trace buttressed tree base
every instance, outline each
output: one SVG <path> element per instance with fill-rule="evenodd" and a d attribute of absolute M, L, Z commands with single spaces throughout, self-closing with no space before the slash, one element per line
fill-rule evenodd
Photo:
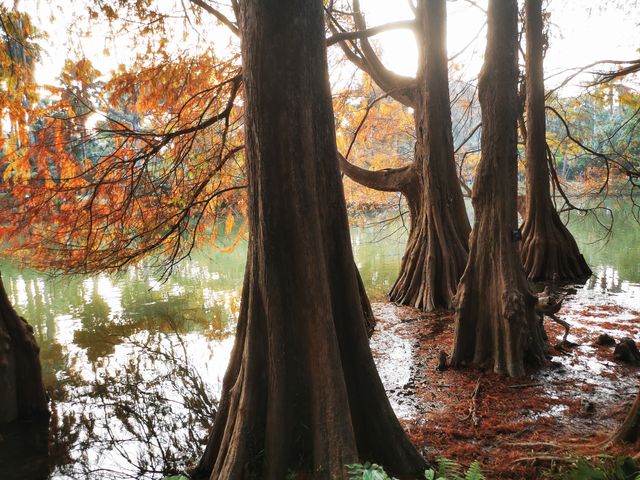
<path fill-rule="evenodd" d="M 420 48 L 418 76 L 411 88 L 398 89 L 388 86 L 391 95 L 398 91 L 406 93 L 395 97 L 415 109 L 416 144 L 414 162 L 408 166 L 378 171 L 370 171 L 357 167 L 341 157 L 341 166 L 344 173 L 358 183 L 378 190 L 402 192 L 410 209 L 411 226 L 398 277 L 389 294 L 390 301 L 429 311 L 451 307 L 458 283 L 466 265 L 470 227 L 457 175 L 453 149 L 446 41 L 446 0 L 422 0 L 417 2 L 416 17 L 416 30 Z M 382 87 L 392 82 L 379 77 L 372 65 L 363 66 Z M 364 39 L 361 46 L 368 59 L 376 56 Z M 365 30 L 366 26 L 360 15 L 355 14 L 358 30 Z"/>
<path fill-rule="evenodd" d="M 479 98 L 482 109 L 482 156 L 476 172 L 473 194 L 475 221 L 471 236 L 469 260 L 459 286 L 456 301 L 455 334 L 452 364 L 459 365 L 466 363 L 487 364 L 496 372 L 516 376 L 525 374 L 525 362 L 533 365 L 543 363 L 546 343 L 543 328 L 535 312 L 536 297 L 530 290 L 518 252 L 519 235 L 517 213 L 517 81 L 518 77 L 517 20 L 517 0 L 491 0 L 489 4 L 487 42 L 484 65 L 479 78 Z"/>
<path fill-rule="evenodd" d="M 248 170 L 249 249 L 235 343 L 225 378 L 217 417 L 204 454 L 195 472 L 196 476 L 231 480 L 249 478 L 281 480 L 291 473 L 314 479 L 347 479 L 345 464 L 369 460 L 382 464 L 390 472 L 403 477 L 420 475 L 426 464 L 406 437 L 389 403 L 369 350 L 358 278 L 349 237 L 348 221 L 338 163 L 327 69 L 322 4 L 319 0 L 297 0 L 283 3 L 266 0 L 243 0 L 238 11 L 241 32 L 246 114 L 246 155 Z"/>

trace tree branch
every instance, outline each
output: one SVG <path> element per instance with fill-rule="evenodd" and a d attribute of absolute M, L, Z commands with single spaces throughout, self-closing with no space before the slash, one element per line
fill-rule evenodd
<path fill-rule="evenodd" d="M 417 174 L 412 165 L 375 171 L 362 168 L 351 163 L 342 155 L 338 153 L 339 164 L 343 173 L 356 182 L 366 187 L 381 191 L 406 193 L 417 181 Z"/>
<path fill-rule="evenodd" d="M 326 39 L 327 46 L 333 45 L 341 41 L 360 39 L 367 37 L 374 36 L 381 33 L 397 29 L 408 29 L 415 30 L 416 24 L 414 20 L 401 20 L 368 28 L 364 30 L 354 31 L 345 31 L 336 33 Z"/>
<path fill-rule="evenodd" d="M 607 72 L 599 72 L 598 74 L 599 78 L 591 85 L 597 85 L 606 83 L 614 80 L 634 73 L 640 72 L 640 59 L 636 59 L 624 63 L 628 63 L 629 65 L 618 70 L 611 71 Z"/>
<path fill-rule="evenodd" d="M 373 49 L 366 36 L 362 36 L 360 32 L 368 31 L 363 17 L 359 10 L 359 2 L 354 0 L 354 11 L 353 15 L 357 32 L 349 32 L 344 29 L 333 16 L 330 10 L 326 9 L 327 23 L 334 36 L 339 35 L 349 36 L 353 35 L 360 40 L 360 49 L 354 44 L 354 39 L 350 38 L 338 42 L 346 57 L 356 66 L 370 75 L 376 84 L 393 98 L 407 106 L 414 107 L 416 102 L 417 87 L 415 78 L 408 77 L 397 74 L 387 69 L 382 63 Z"/>
<path fill-rule="evenodd" d="M 204 0 L 190 0 L 193 4 L 198 6 L 215 17 L 223 24 L 229 28 L 233 34 L 239 37 L 239 30 L 236 24 L 218 10 L 214 8 L 208 3 Z"/>

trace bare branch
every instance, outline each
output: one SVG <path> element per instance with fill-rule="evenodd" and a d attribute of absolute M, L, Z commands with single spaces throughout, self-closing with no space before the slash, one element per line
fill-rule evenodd
<path fill-rule="evenodd" d="M 624 62 L 630 64 L 618 70 L 611 71 L 607 72 L 599 72 L 598 74 L 599 78 L 591 85 L 597 85 L 607 83 L 616 79 L 635 73 L 640 72 L 640 59 Z"/>
<path fill-rule="evenodd" d="M 415 30 L 416 24 L 414 20 L 402 20 L 380 25 L 375 27 L 371 27 L 361 31 L 346 31 L 337 33 L 326 39 L 327 46 L 333 45 L 341 41 L 359 39 L 366 37 L 374 36 L 384 32 L 399 29 L 406 29 Z"/>
<path fill-rule="evenodd" d="M 376 190 L 390 192 L 407 192 L 417 180 L 417 174 L 413 165 L 410 165 L 397 168 L 392 168 L 374 171 L 365 169 L 357 166 L 351 163 L 342 155 L 338 153 L 341 171 L 353 180 L 362 185 Z"/>
<path fill-rule="evenodd" d="M 221 12 L 213 7 L 208 3 L 204 0 L 190 0 L 193 4 L 198 6 L 215 17 L 223 24 L 231 30 L 234 35 L 239 36 L 239 30 L 236 24 Z"/>
<path fill-rule="evenodd" d="M 379 87 L 395 99 L 407 106 L 414 107 L 416 100 L 417 86 L 415 78 L 408 77 L 397 74 L 391 71 L 384 66 L 378 57 L 366 36 L 362 37 L 358 36 L 360 48 L 355 44 L 353 39 L 342 40 L 338 42 L 346 57 L 359 68 L 369 74 Z M 351 33 L 344 29 L 336 19 L 330 10 L 326 9 L 327 23 L 334 36 Z M 357 32 L 363 32 L 368 30 L 359 8 L 359 2 L 355 0 L 353 16 Z"/>

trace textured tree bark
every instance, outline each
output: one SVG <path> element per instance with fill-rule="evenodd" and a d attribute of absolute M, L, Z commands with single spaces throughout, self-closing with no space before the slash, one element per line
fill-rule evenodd
<path fill-rule="evenodd" d="M 282 480 L 291 471 L 301 478 L 346 479 L 345 464 L 367 460 L 376 461 L 398 476 L 417 476 L 426 465 L 404 433 L 389 404 L 369 350 L 357 273 L 350 244 L 347 215 L 338 163 L 326 61 L 322 2 L 318 0 L 246 0 L 239 5 L 246 112 L 246 154 L 248 169 L 249 250 L 235 344 L 225 376 L 219 410 L 205 452 L 194 474 L 215 479 L 246 479 Z"/>
<path fill-rule="evenodd" d="M 32 327 L 21 317 L 17 314 L 11 305 L 0 276 L 0 423 L 8 423 L 17 420 L 30 420 L 48 416 L 48 403 L 42 380 L 41 368 L 39 358 L 39 348 L 34 337 Z"/>
<path fill-rule="evenodd" d="M 525 5 L 526 37 L 526 86 L 527 108 L 526 129 L 527 133 L 526 146 L 526 177 L 527 181 L 526 204 L 522 234 L 521 257 L 527 277 L 535 281 L 550 280 L 556 277 L 560 280 L 573 280 L 587 277 L 592 273 L 580 251 L 574 238 L 560 218 L 551 200 L 549 181 L 549 167 L 547 162 L 543 59 L 544 40 L 543 35 L 542 0 L 526 0 Z"/>
<path fill-rule="evenodd" d="M 453 152 L 446 44 L 446 0 L 420 0 L 416 12 L 420 53 L 415 106 L 416 152 L 412 166 L 375 172 L 367 172 L 342 162 L 343 172 L 359 183 L 382 191 L 400 191 L 407 197 L 411 215 L 411 228 L 399 275 L 389 295 L 391 301 L 425 310 L 450 307 L 467 260 L 470 227 L 456 171 Z M 409 181 L 400 182 L 407 177 L 406 172 L 413 173 Z"/>
<path fill-rule="evenodd" d="M 636 441 L 640 436 L 640 392 L 639 392 L 629 412 L 621 425 L 612 436 L 609 441 L 609 443 L 631 443 Z"/>
<path fill-rule="evenodd" d="M 416 213 L 412 218 L 410 234 L 398 277 L 390 293 L 390 300 L 425 310 L 450 307 L 456 291 L 458 282 L 464 270 L 468 254 L 468 240 L 470 228 L 462 194 L 458 181 L 454 159 L 448 81 L 448 65 L 446 45 L 446 0 L 424 0 L 418 3 L 416 16 L 420 26 L 418 30 L 421 49 L 418 76 L 418 91 L 415 118 L 417 142 L 415 164 L 418 171 L 421 187 L 420 203 Z"/>
<path fill-rule="evenodd" d="M 517 82 L 518 75 L 517 52 L 517 0 L 490 0 L 488 10 L 488 30 L 485 60 L 479 81 L 479 98 L 482 110 L 482 150 L 474 184 L 473 198 L 475 221 L 471 236 L 469 260 L 459 286 L 456 301 L 455 334 L 452 364 L 459 365 L 469 362 L 492 365 L 495 372 L 517 376 L 525 373 L 525 363 L 538 364 L 544 362 L 545 347 L 544 332 L 534 310 L 537 299 L 530 290 L 519 257 L 516 243 L 518 226 L 516 206 L 517 200 Z"/>

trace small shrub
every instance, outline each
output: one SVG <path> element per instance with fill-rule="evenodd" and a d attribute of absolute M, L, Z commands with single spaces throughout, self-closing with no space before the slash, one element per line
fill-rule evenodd
<path fill-rule="evenodd" d="M 486 477 L 482 474 L 480 465 L 478 461 L 473 462 L 465 474 L 462 466 L 452 460 L 444 458 L 437 458 L 437 470 L 429 469 L 425 471 L 425 480 L 486 480 Z"/>
<path fill-rule="evenodd" d="M 390 477 L 386 473 L 382 467 L 376 464 L 372 464 L 368 461 L 363 464 L 351 464 L 347 465 L 347 472 L 352 480 L 390 480 Z"/>
<path fill-rule="evenodd" d="M 477 461 L 473 463 L 465 474 L 463 467 L 454 461 L 446 458 L 437 458 L 437 469 L 429 469 L 424 472 L 424 480 L 486 480 L 486 477 L 482 474 L 480 465 Z M 347 470 L 349 475 L 352 480 L 390 480 L 390 478 L 381 466 L 367 462 L 363 464 L 353 464 L 347 465 Z"/>
<path fill-rule="evenodd" d="M 593 461 L 585 458 L 578 458 L 572 466 L 561 472 L 558 478 L 565 480 L 640 480 L 640 464 L 635 460 L 628 456 L 622 456 L 614 457 L 607 455 L 599 455 Z"/>

